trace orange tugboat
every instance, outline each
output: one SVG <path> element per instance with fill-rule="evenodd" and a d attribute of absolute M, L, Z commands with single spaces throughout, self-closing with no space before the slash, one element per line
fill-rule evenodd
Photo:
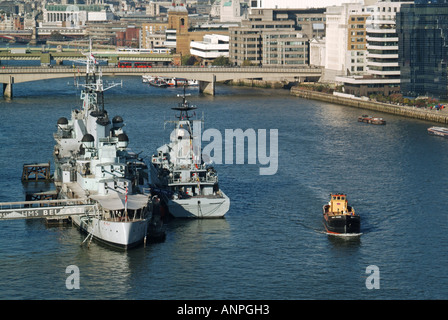
<path fill-rule="evenodd" d="M 332 234 L 338 235 L 349 234 L 360 234 L 360 216 L 355 214 L 354 208 L 348 205 L 346 194 L 336 193 L 334 194 L 330 194 L 331 198 L 329 203 L 323 206 L 323 222 L 326 229 L 327 233 Z"/>

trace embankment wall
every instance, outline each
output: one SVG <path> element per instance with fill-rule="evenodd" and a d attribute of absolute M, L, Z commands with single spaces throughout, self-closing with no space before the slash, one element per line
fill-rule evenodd
<path fill-rule="evenodd" d="M 344 105 L 359 108 L 383 112 L 417 119 L 430 121 L 440 123 L 448 124 L 448 113 L 441 111 L 420 109 L 415 107 L 403 106 L 389 104 L 368 100 L 368 101 L 360 99 L 344 97 L 326 93 L 316 92 L 318 91 L 303 90 L 293 86 L 290 91 L 291 94 L 301 98 L 317 100 L 331 103 Z"/>

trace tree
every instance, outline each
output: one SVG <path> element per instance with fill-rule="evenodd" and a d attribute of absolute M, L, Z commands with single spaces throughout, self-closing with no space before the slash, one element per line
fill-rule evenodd
<path fill-rule="evenodd" d="M 182 65 L 189 65 L 191 66 L 197 64 L 198 61 L 196 57 L 192 55 L 188 54 L 183 56 L 182 55 L 181 63 L 182 61 Z"/>
<path fill-rule="evenodd" d="M 226 66 L 230 65 L 230 62 L 228 57 L 220 56 L 217 58 L 213 60 L 212 65 L 217 66 Z"/>
<path fill-rule="evenodd" d="M 246 59 L 242 62 L 242 66 L 252 66 L 254 65 L 250 60 Z"/>

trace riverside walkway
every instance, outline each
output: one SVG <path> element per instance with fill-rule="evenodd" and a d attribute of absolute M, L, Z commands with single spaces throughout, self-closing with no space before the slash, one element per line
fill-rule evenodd
<path fill-rule="evenodd" d="M 300 68 L 280 67 L 164 67 L 142 68 L 122 68 L 109 66 L 101 67 L 102 76 L 137 76 L 148 75 L 166 77 L 174 77 L 198 80 L 200 92 L 215 95 L 215 82 L 243 79 L 254 79 L 285 82 L 296 81 L 300 82 L 306 79 L 319 79 L 322 73 L 321 68 L 307 67 Z M 2 66 L 0 69 L 0 82 L 3 83 L 3 97 L 8 98 L 13 98 L 13 84 L 50 79 L 71 77 L 85 74 L 85 67 L 81 66 L 59 66 L 49 67 L 45 66 L 27 67 L 22 67 Z"/>
<path fill-rule="evenodd" d="M 425 108 L 419 108 L 411 106 L 396 105 L 358 98 L 352 98 L 325 93 L 301 89 L 297 87 L 292 87 L 290 91 L 291 94 L 301 98 L 317 100 L 327 102 L 354 107 L 362 109 L 366 109 L 403 116 L 411 118 L 446 124 L 448 124 L 448 110 L 429 110 Z"/>

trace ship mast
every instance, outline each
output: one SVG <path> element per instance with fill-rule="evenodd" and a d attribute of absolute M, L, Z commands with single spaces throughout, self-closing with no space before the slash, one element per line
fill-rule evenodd
<path fill-rule="evenodd" d="M 171 109 L 180 111 L 180 115 L 177 118 L 181 120 L 185 119 L 188 120 L 193 116 L 191 115 L 190 114 L 189 116 L 188 111 L 198 109 L 194 106 L 191 106 L 189 102 L 186 99 L 187 96 L 190 96 L 190 94 L 186 94 L 186 88 L 184 85 L 184 90 L 183 95 L 177 95 L 178 97 L 182 97 L 182 102 L 178 104 L 178 107 L 174 107 Z"/>
<path fill-rule="evenodd" d="M 118 83 L 108 83 L 106 88 L 104 86 L 102 78 L 102 73 L 100 68 L 98 59 L 96 59 L 92 50 L 92 39 L 90 39 L 89 46 L 89 52 L 81 52 L 87 58 L 84 60 L 76 60 L 80 63 L 86 64 L 86 82 L 83 84 L 77 83 L 76 85 L 79 87 L 84 87 L 84 93 L 81 97 L 81 99 L 84 99 L 84 107 L 88 110 L 92 109 L 95 111 L 104 111 L 104 91 L 105 91 L 114 87 L 120 85 L 122 86 L 122 82 Z"/>

